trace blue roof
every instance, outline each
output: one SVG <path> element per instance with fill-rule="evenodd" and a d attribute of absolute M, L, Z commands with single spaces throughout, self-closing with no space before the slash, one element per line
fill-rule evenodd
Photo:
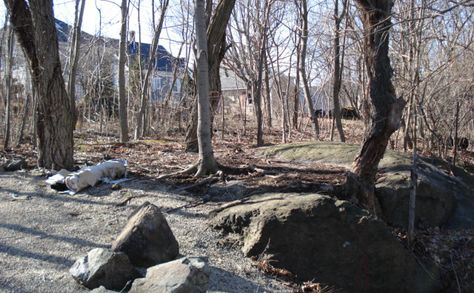
<path fill-rule="evenodd" d="M 184 58 L 177 58 L 173 56 L 162 46 L 158 46 L 155 59 L 155 70 L 160 71 L 164 71 L 171 72 L 174 70 L 174 66 L 177 65 L 181 68 L 186 68 L 186 63 Z M 73 27 L 69 25 L 61 20 L 55 19 L 55 24 L 58 34 L 58 42 L 67 42 L 69 34 Z M 149 53 L 152 45 L 145 43 L 141 43 L 140 47 L 141 49 L 141 59 L 145 64 L 149 59 Z M 128 45 L 128 53 L 133 56 L 137 54 L 138 50 L 138 42 L 130 42 Z"/>
<path fill-rule="evenodd" d="M 158 45 L 155 58 L 155 70 L 159 71 L 163 71 L 172 72 L 176 65 L 181 68 L 185 68 L 185 60 L 182 58 L 177 58 L 173 56 L 162 46 Z M 151 45 L 146 43 L 140 43 L 140 51 L 141 60 L 146 63 L 149 59 L 151 47 Z M 132 56 L 138 54 L 138 42 L 130 42 L 128 45 L 128 53 Z"/>
<path fill-rule="evenodd" d="M 56 29 L 58 33 L 58 41 L 61 42 L 67 42 L 69 33 L 72 28 L 71 26 L 64 22 L 57 19 L 55 19 L 55 23 Z"/>

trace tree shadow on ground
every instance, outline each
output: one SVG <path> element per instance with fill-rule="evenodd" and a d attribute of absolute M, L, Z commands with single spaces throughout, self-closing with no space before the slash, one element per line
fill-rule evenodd
<path fill-rule="evenodd" d="M 101 244 L 86 240 L 75 237 L 57 235 L 51 234 L 35 229 L 16 224 L 0 223 L 0 229 L 4 229 L 31 235 L 36 236 L 41 238 L 52 239 L 57 241 L 64 242 L 87 247 L 95 247 L 108 248 L 108 245 Z"/>
<path fill-rule="evenodd" d="M 71 195 L 58 193 L 54 194 L 50 194 L 38 192 L 23 192 L 7 188 L 2 188 L 2 191 L 13 194 L 19 196 L 23 196 L 27 197 L 43 199 L 47 200 L 65 202 L 74 202 L 82 204 L 100 205 L 105 206 L 114 206 L 120 202 L 104 202 L 88 199 L 78 197 L 89 194 Z"/>
<path fill-rule="evenodd" d="M 0 243 L 0 253 L 4 253 L 16 257 L 28 258 L 47 262 L 59 265 L 65 267 L 70 267 L 75 262 L 65 257 L 53 255 L 37 253 L 18 248 Z"/>

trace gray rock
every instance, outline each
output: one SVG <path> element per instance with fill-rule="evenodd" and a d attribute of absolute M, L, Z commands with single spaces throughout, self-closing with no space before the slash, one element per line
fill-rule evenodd
<path fill-rule="evenodd" d="M 210 215 L 214 218 L 210 221 L 214 227 L 228 233 L 239 233 L 243 239 L 243 251 L 246 255 L 268 260 L 274 267 L 288 270 L 300 281 L 313 281 L 351 292 L 437 292 L 440 286 L 439 275 L 434 266 L 427 264 L 422 267 L 415 258 L 392 234 L 383 222 L 373 217 L 366 211 L 351 203 L 316 194 L 267 194 L 252 197 L 240 204 L 232 203 Z"/>
<path fill-rule="evenodd" d="M 440 226 L 446 224 L 453 215 L 456 208 L 456 195 L 457 189 L 456 184 L 451 177 L 445 174 L 434 166 L 426 162 L 420 160 L 418 171 L 416 209 L 416 225 L 423 227 L 427 227 Z M 379 200 L 382 210 L 384 220 L 391 225 L 407 228 L 408 218 L 408 205 L 411 189 L 410 171 L 406 170 L 398 170 L 390 168 L 379 178 L 376 184 L 376 194 Z"/>
<path fill-rule="evenodd" d="M 85 256 L 77 260 L 70 269 L 70 273 L 75 280 L 89 289 L 93 289 L 102 286 L 108 289 L 117 290 L 124 288 L 128 281 L 138 277 L 138 273 L 130 262 L 126 254 L 119 252 L 113 252 L 107 249 L 97 248 L 92 250 Z"/>
<path fill-rule="evenodd" d="M 178 255 L 179 251 L 179 246 L 164 216 L 158 207 L 148 202 L 146 202 L 133 213 L 125 227 L 117 238 L 112 244 L 112 250 L 124 252 L 135 266 L 142 267 L 148 267 L 175 259 Z"/>
<path fill-rule="evenodd" d="M 150 292 L 157 293 L 199 293 L 207 291 L 210 271 L 207 265 L 207 261 L 203 258 L 191 257 L 185 257 L 180 259 L 148 268 L 145 278 L 137 279 L 134 281 L 129 293 L 146 293 Z"/>

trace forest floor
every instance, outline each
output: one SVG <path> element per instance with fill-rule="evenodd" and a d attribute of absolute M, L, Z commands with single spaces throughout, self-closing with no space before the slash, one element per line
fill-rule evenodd
<path fill-rule="evenodd" d="M 94 247 L 108 247 L 126 223 L 128 215 L 143 202 L 149 201 L 162 209 L 178 241 L 181 255 L 208 257 L 211 269 L 210 292 L 293 292 L 302 290 L 302 285 L 267 274 L 259 270 L 258 263 L 244 257 L 239 248 L 222 242 L 218 233 L 209 227 L 207 217 L 209 212 L 223 203 L 238 198 L 220 194 L 209 199 L 208 194 L 213 185 L 228 182 L 241 182 L 247 187 L 238 197 L 267 192 L 314 192 L 324 190 L 325 186 L 339 186 L 343 183 L 346 170 L 341 167 L 317 163 L 298 163 L 260 155 L 259 150 L 248 141 L 241 141 L 235 137 L 229 137 L 223 141 L 216 136 L 214 140 L 215 154 L 220 164 L 227 167 L 222 177 L 195 178 L 189 175 L 176 175 L 162 179 L 157 179 L 162 175 L 180 171 L 197 161 L 197 154 L 184 153 L 182 144 L 171 139 L 151 139 L 125 144 L 115 143 L 106 138 L 87 133 L 76 137 L 76 147 L 75 158 L 78 166 L 95 164 L 110 158 L 123 158 L 128 160 L 129 180 L 120 184 L 121 190 L 113 190 L 108 183 L 89 188 L 73 196 L 58 193 L 43 183 L 48 175 L 34 168 L 36 155 L 30 146 L 23 146 L 10 153 L 0 153 L 5 158 L 20 156 L 26 158 L 29 170 L 0 174 L 0 292 L 87 292 L 69 276 L 68 270 L 75 260 Z M 455 292 L 474 292 L 474 230 L 455 231 L 439 229 L 428 229 L 419 232 L 413 251 L 421 257 L 430 259 L 439 265 L 446 280 L 455 280 Z M 467 169 L 473 171 L 474 154 L 466 153 L 464 158 Z M 406 242 L 405 231 L 394 228 L 394 233 L 402 242 Z M 268 136 L 268 141 L 278 143 L 280 138 L 274 133 Z M 309 139 L 309 134 L 294 135 L 295 140 Z"/>

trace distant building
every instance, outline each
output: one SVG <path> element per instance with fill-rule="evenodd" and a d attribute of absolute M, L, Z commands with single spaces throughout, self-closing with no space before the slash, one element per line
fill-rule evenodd
<path fill-rule="evenodd" d="M 170 92 L 172 86 L 171 96 L 175 97 L 180 96 L 182 90 L 184 77 L 187 73 L 186 66 L 186 62 L 184 58 L 177 58 L 173 56 L 162 46 L 158 45 L 154 62 L 153 71 L 150 78 L 151 98 L 154 101 L 162 101 Z M 135 60 L 139 54 L 142 65 L 143 72 L 147 71 L 149 57 L 150 55 L 151 45 L 146 43 L 140 43 L 136 42 L 133 30 L 130 34 L 130 39 L 128 43 L 128 52 L 130 60 Z"/>
<path fill-rule="evenodd" d="M 238 77 L 234 71 L 228 68 L 222 67 L 220 70 L 220 76 L 225 108 L 226 112 L 235 113 L 243 113 L 244 109 L 252 116 L 254 113 L 253 103 L 251 95 L 251 89 L 247 86 L 245 81 Z M 281 74 L 270 80 L 270 107 L 273 117 L 281 117 L 282 109 L 282 100 L 293 115 L 294 106 L 294 97 L 296 86 L 296 81 L 294 77 L 289 78 L 287 74 Z M 315 87 L 310 87 L 310 93 L 315 111 L 323 115 L 330 115 L 334 108 L 333 103 L 332 88 L 328 82 L 326 85 Z M 308 116 L 308 111 L 302 85 L 298 90 L 298 109 Z M 348 110 L 355 109 L 346 94 L 341 92 L 340 97 L 340 102 L 341 108 Z M 265 97 L 266 91 L 263 84 L 262 93 L 262 112 L 268 111 L 265 104 L 268 99 Z M 222 106 L 220 105 L 219 112 Z"/>
<path fill-rule="evenodd" d="M 253 109 L 253 106 L 251 98 L 249 98 L 249 94 L 246 83 L 240 78 L 231 70 L 223 67 L 221 67 L 220 72 L 221 88 L 225 111 L 228 113 L 240 113 L 245 110 L 250 111 Z M 218 109 L 220 112 L 221 106 L 220 104 Z"/>

